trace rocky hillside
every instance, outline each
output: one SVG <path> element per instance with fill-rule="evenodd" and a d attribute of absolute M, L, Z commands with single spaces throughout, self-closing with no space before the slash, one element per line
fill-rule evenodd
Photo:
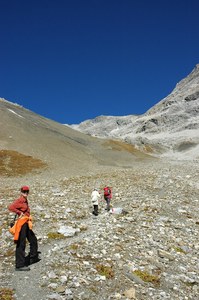
<path fill-rule="evenodd" d="M 146 150 L 150 148 L 153 153 L 158 155 L 170 157 L 178 159 L 199 159 L 199 73 L 199 65 L 196 65 L 193 71 L 184 79 L 178 83 L 172 93 L 165 98 L 145 113 L 145 114 L 138 116 L 133 115 L 117 117 L 107 116 L 109 117 L 101 116 L 92 120 L 88 120 L 78 125 L 72 125 L 72 128 L 91 135 L 101 137 L 121 139 L 133 144 L 140 149 Z"/>
<path fill-rule="evenodd" d="M 30 166 L 30 160 L 33 164 L 35 159 L 40 160 L 44 167 L 45 165 L 48 174 L 53 174 L 57 169 L 59 175 L 60 173 L 73 175 L 77 173 L 85 172 L 91 169 L 106 165 L 125 166 L 131 166 L 135 160 L 146 158 L 146 155 L 138 151 L 132 146 L 127 147 L 124 143 L 115 142 L 94 138 L 36 114 L 29 110 L 5 100 L 0 97 L 0 153 L 2 165 L 0 168 L 1 172 L 8 170 L 12 167 L 14 161 L 22 160 L 22 155 L 24 155 L 24 161 L 26 165 Z M 20 171 L 23 173 L 25 168 Z M 38 168 L 38 160 L 36 163 Z"/>
<path fill-rule="evenodd" d="M 198 179 L 199 173 L 198 162 L 186 161 L 188 162 L 154 158 L 139 151 L 132 145 L 117 140 L 101 139 L 87 135 L 55 122 L 42 117 L 22 107 L 1 99 L 0 104 L 0 274 L 0 300 L 110 300 L 161 300 L 197 300 L 199 293 L 199 264 L 198 260 L 199 242 L 198 236 L 199 216 Z M 33 229 L 38 239 L 41 261 L 30 266 L 30 272 L 15 272 L 15 246 L 12 236 L 9 232 L 9 225 L 14 216 L 6 207 L 19 196 L 20 187 L 25 184 L 31 187 L 28 199 L 33 219 Z M 106 211 L 102 193 L 104 185 L 110 185 L 113 191 L 112 208 L 110 212 Z M 97 188 L 101 193 L 98 217 L 92 214 L 93 209 L 90 198 L 93 188 Z M 128 118 L 121 117 L 121 121 L 128 122 Z M 26 253 L 30 250 L 27 242 Z"/>
<path fill-rule="evenodd" d="M 198 207 L 199 203 L 198 194 L 198 165 L 186 163 L 175 163 L 155 161 L 146 163 L 136 162 L 132 168 L 110 168 L 103 171 L 93 172 L 88 172 L 84 175 L 72 177 L 54 177 L 30 175 L 25 177 L 1 178 L 0 187 L 0 226 L 0 300 L 12 299 L 23 300 L 46 300 L 50 299 L 59 300 L 109 300 L 114 299 L 127 300 L 132 299 L 141 300 L 158 299 L 181 300 L 198 300 L 199 288 L 199 266 L 198 257 L 199 245 L 198 232 L 199 220 Z M 15 247 L 12 236 L 8 231 L 8 225 L 13 217 L 7 210 L 7 206 L 18 194 L 18 189 L 23 181 L 31 187 L 29 199 L 34 222 L 34 230 L 38 238 L 41 261 L 31 266 L 31 272 L 15 272 L 14 265 L 14 251 Z M 112 201 L 113 213 L 108 213 L 105 209 L 103 198 L 99 205 L 99 216 L 92 216 L 92 208 L 90 196 L 94 186 L 102 190 L 103 186 L 108 183 L 113 189 L 113 197 Z M 116 214 L 118 208 L 122 208 L 122 213 Z"/>

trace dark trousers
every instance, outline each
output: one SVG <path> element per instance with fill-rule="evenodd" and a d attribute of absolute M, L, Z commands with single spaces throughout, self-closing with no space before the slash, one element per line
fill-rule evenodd
<path fill-rule="evenodd" d="M 28 225 L 26 222 L 22 227 L 20 233 L 19 238 L 16 245 L 16 250 L 15 254 L 16 262 L 16 268 L 19 268 L 25 266 L 25 256 L 26 238 L 30 244 L 30 257 L 36 257 L 38 254 L 38 246 L 37 239 L 33 231 L 29 229 Z"/>
<path fill-rule="evenodd" d="M 104 198 L 106 202 L 107 205 L 106 210 L 109 211 L 110 209 L 110 204 L 111 198 L 104 196 Z"/>
<path fill-rule="evenodd" d="M 94 208 L 93 213 L 93 214 L 97 216 L 98 214 L 98 205 L 93 205 Z"/>

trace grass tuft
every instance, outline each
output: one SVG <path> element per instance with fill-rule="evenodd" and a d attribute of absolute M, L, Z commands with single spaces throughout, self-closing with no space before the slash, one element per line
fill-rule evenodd
<path fill-rule="evenodd" d="M 12 289 L 6 288 L 1 287 L 0 290 L 0 299 L 3 300 L 14 300 L 14 293 Z"/>
<path fill-rule="evenodd" d="M 148 274 L 147 272 L 139 270 L 135 270 L 133 273 L 139 277 L 145 282 L 149 282 L 157 286 L 159 286 L 160 282 L 160 280 L 159 276 L 155 275 Z"/>
<path fill-rule="evenodd" d="M 176 247 L 173 249 L 177 252 L 181 253 L 186 254 L 186 250 L 185 252 L 182 248 L 178 247 Z"/>
<path fill-rule="evenodd" d="M 49 239 L 63 239 L 66 237 L 64 235 L 56 232 L 49 232 L 47 235 Z"/>
<path fill-rule="evenodd" d="M 113 267 L 107 266 L 105 266 L 101 264 L 97 264 L 96 267 L 96 269 L 101 276 L 105 276 L 108 280 L 109 279 L 114 277 L 114 272 L 112 268 Z"/>

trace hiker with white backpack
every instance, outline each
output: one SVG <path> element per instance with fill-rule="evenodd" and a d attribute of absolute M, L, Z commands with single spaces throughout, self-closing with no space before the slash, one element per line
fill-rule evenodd
<path fill-rule="evenodd" d="M 99 201 L 101 197 L 101 196 L 97 189 L 95 187 L 91 195 L 91 200 L 93 207 L 93 212 L 92 212 L 96 217 L 98 214 L 98 209 Z"/>

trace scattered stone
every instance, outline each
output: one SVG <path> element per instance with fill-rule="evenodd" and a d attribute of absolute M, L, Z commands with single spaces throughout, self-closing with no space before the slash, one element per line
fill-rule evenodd
<path fill-rule="evenodd" d="M 129 299 L 135 299 L 136 298 L 135 295 L 135 288 L 131 287 L 133 288 L 129 288 L 131 289 L 125 291 L 124 293 L 125 297 L 127 297 Z"/>
<path fill-rule="evenodd" d="M 198 229 L 198 189 L 195 184 L 198 179 L 198 165 L 189 163 L 155 162 L 151 163 L 138 163 L 131 169 L 111 169 L 107 172 L 101 171 L 66 179 L 55 177 L 51 180 L 41 178 L 37 180 L 33 177 L 27 180 L 32 187 L 29 201 L 34 219 L 34 231 L 39 238 L 39 249 L 41 253 L 41 261 L 31 266 L 30 274 L 15 274 L 14 261 L 15 246 L 13 242 L 13 238 L 8 231 L 8 225 L 12 217 L 7 210 L 7 206 L 13 199 L 4 197 L 0 201 L 0 277 L 2 287 L 15 287 L 16 300 L 27 300 L 27 294 L 31 295 L 31 300 L 67 300 L 78 299 L 82 300 L 127 299 L 146 300 L 172 299 L 193 300 L 198 299 L 199 289 L 199 271 L 198 252 L 199 248 Z M 92 214 L 92 208 L 90 204 L 90 194 L 97 181 L 102 188 L 108 182 L 113 188 L 113 207 L 128 211 L 127 215 L 120 213 L 116 214 L 108 213 L 105 209 L 105 202 L 101 201 L 99 205 L 99 215 L 94 218 Z M 2 178 L 0 185 L 1 195 L 7 186 L 11 186 L 13 179 Z M 22 179 L 18 180 L 12 184 L 17 187 Z M 64 235 L 60 239 L 55 235 Z M 48 233 L 56 233 L 50 237 Z M 43 197 L 37 197 L 40 192 Z M 138 275 L 143 273 L 145 277 Z"/>

